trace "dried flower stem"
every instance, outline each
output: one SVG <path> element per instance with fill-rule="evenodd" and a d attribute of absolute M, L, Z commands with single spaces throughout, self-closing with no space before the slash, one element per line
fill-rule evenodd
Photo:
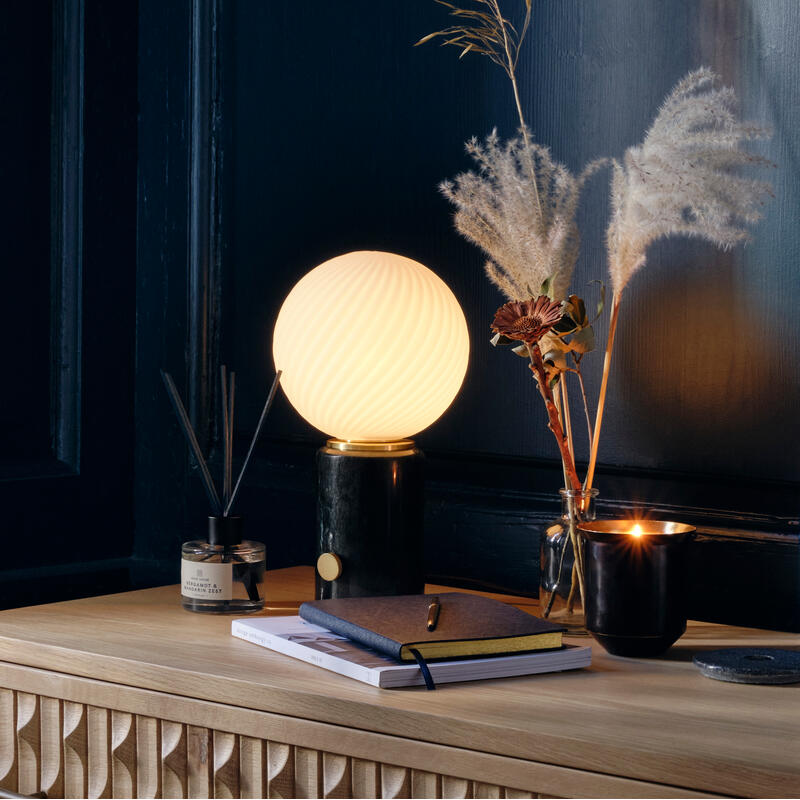
<path fill-rule="evenodd" d="M 571 578 L 570 589 L 567 597 L 566 604 L 567 613 L 574 613 L 574 608 L 576 589 L 578 588 L 577 573 L 577 560 L 574 560 L 571 571 Z M 570 536 L 570 542 L 574 539 Z"/>
<path fill-rule="evenodd" d="M 559 416 L 559 421 L 561 425 L 564 431 L 564 424 L 562 412 L 560 389 L 560 381 L 553 389 L 554 400 Z M 568 477 L 566 465 L 562 458 L 562 470 L 564 485 L 566 487 L 568 483 Z M 572 456 L 574 462 L 574 453 L 570 452 Z"/>
<path fill-rule="evenodd" d="M 567 477 L 572 489 L 577 491 L 581 490 L 581 483 L 568 447 L 568 443 L 559 419 L 559 413 L 554 402 L 553 395 L 549 387 L 545 368 L 541 352 L 537 343 L 526 343 L 527 348 L 531 363 L 531 368 L 536 378 L 539 391 L 545 403 L 549 418 L 548 426 L 557 440 L 563 463 L 567 473 Z"/>
<path fill-rule="evenodd" d="M 584 566 L 578 533 L 576 527 L 576 521 L 580 520 L 584 508 L 583 503 L 584 497 L 580 502 L 579 508 L 575 508 L 574 503 L 579 499 L 575 498 L 568 498 L 568 503 L 573 502 L 569 515 L 569 535 L 573 550 L 573 564 L 570 577 L 571 583 L 566 605 L 568 613 L 572 613 L 574 609 L 576 591 L 578 591 L 583 609 L 585 606 Z"/>
<path fill-rule="evenodd" d="M 561 391 L 561 398 L 563 406 L 563 410 L 564 428 L 568 442 L 569 449 L 572 457 L 573 463 L 575 462 L 575 450 L 572 429 L 566 378 L 565 373 L 559 381 L 559 387 Z"/>
<path fill-rule="evenodd" d="M 584 488 L 587 493 L 592 487 L 597 457 L 601 428 L 602 424 L 613 350 L 621 297 L 615 293 L 612 300 L 612 309 L 606 346 L 601 385 L 597 408 L 589 461 Z"/>
<path fill-rule="evenodd" d="M 583 596 L 582 585 L 580 581 L 581 571 L 578 567 L 577 554 L 572 566 L 571 579 L 571 583 L 566 605 L 568 613 L 573 613 L 574 609 L 576 589 L 580 589 L 581 598 L 583 601 Z M 574 537 L 571 536 L 574 552 L 577 553 L 577 550 L 575 550 Z"/>
<path fill-rule="evenodd" d="M 577 582 L 580 593 L 580 597 L 582 606 L 585 610 L 585 590 L 584 579 L 585 573 L 584 569 L 583 552 L 580 545 L 580 540 L 575 525 L 574 518 L 570 531 L 573 545 L 574 561 L 571 592 L 574 591 L 575 579 L 575 574 L 577 574 Z"/>
<path fill-rule="evenodd" d="M 519 97 L 516 79 L 513 71 L 511 74 L 511 81 L 517 106 L 518 113 L 521 123 L 521 129 L 523 138 L 525 145 L 525 155 L 530 176 L 538 213 L 541 215 L 542 211 L 542 207 L 538 187 L 536 171 L 531 155 L 531 143 L 529 133 L 525 123 Z"/>
<path fill-rule="evenodd" d="M 575 528 L 576 510 L 573 506 L 570 511 L 570 524 L 569 533 L 570 541 L 573 547 L 573 565 L 571 575 L 571 584 L 567 602 L 568 613 L 572 613 L 574 609 L 576 591 L 580 590 L 581 603 L 583 603 L 584 594 L 583 585 L 583 562 L 577 532 Z M 566 433 L 566 438 L 573 466 L 575 462 L 574 447 L 572 441 L 566 381 L 562 379 L 554 388 L 553 393 L 562 428 Z M 565 487 L 569 483 L 567 462 L 562 457 L 562 466 Z M 585 509 L 581 499 L 577 511 L 578 515 Z M 552 606 L 552 602 L 550 602 L 544 616 L 548 615 Z M 563 562 L 564 549 L 558 573 L 560 575 Z M 570 498 L 567 503 L 573 503 L 576 501 Z"/>
<path fill-rule="evenodd" d="M 525 145 L 525 152 L 538 212 L 541 216 L 542 208 L 538 190 L 538 185 L 536 172 L 531 155 L 531 143 L 523 111 L 516 78 L 516 68 L 522 42 L 529 26 L 532 6 L 531 0 L 526 0 L 526 17 L 515 49 L 512 53 L 512 44 L 509 39 L 506 23 L 500 10 L 498 0 L 489 0 L 490 6 L 497 19 L 503 38 L 503 45 L 507 62 L 506 71 L 511 83 L 523 138 Z"/>
<path fill-rule="evenodd" d="M 590 417 L 588 401 L 583 378 L 580 368 L 580 361 L 575 360 L 575 374 L 577 375 L 580 387 L 587 426 L 588 434 L 588 440 L 591 444 L 593 437 L 593 431 Z"/>

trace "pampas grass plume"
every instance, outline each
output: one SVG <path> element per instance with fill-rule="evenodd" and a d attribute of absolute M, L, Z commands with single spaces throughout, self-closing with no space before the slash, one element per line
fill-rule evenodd
<path fill-rule="evenodd" d="M 454 219 L 455 226 L 460 233 L 484 251 L 488 257 L 485 267 L 487 276 L 509 300 L 522 300 L 537 296 L 545 280 L 550 279 L 551 297 L 560 300 L 566 296 L 579 251 L 580 237 L 575 219 L 581 188 L 586 178 L 605 162 L 593 162 L 577 177 L 563 165 L 553 160 L 548 149 L 531 141 L 529 132 L 521 127 L 517 136 L 502 144 L 495 129 L 483 143 L 474 138 L 465 147 L 477 164 L 479 170 L 464 173 L 440 185 L 440 190 L 457 208 Z"/>
<path fill-rule="evenodd" d="M 618 297 L 634 274 L 645 262 L 647 247 L 659 238 L 675 234 L 702 237 L 726 249 L 749 238 L 748 226 L 759 220 L 765 197 L 772 194 L 770 183 L 739 176 L 738 171 L 742 166 L 775 165 L 766 159 L 743 150 L 741 145 L 748 140 L 769 137 L 768 129 L 737 120 L 735 92 L 729 88 L 717 88 L 718 76 L 708 68 L 699 68 L 679 82 L 665 100 L 642 143 L 627 150 L 622 164 L 614 159 L 611 192 L 612 216 L 606 235 L 612 288 Z"/>

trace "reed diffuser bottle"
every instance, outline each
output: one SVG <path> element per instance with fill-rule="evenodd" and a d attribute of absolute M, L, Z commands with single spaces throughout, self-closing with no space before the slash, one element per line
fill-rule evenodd
<path fill-rule="evenodd" d="M 242 540 L 242 516 L 211 516 L 208 520 L 208 539 L 185 542 L 182 546 L 181 581 L 181 597 L 183 607 L 191 611 L 217 613 L 246 613 L 260 610 L 264 604 L 265 546 L 262 542 Z"/>
<path fill-rule="evenodd" d="M 279 370 L 274 380 L 239 475 L 234 486 L 232 466 L 235 373 L 231 372 L 229 379 L 224 365 L 221 369 L 222 432 L 224 464 L 222 500 L 218 493 L 177 389 L 170 375 L 162 370 L 162 377 L 193 458 L 198 466 L 204 487 L 214 513 L 208 519 L 208 538 L 189 541 L 182 544 L 181 579 L 181 598 L 183 607 L 189 611 L 212 613 L 246 613 L 260 610 L 264 606 L 265 560 L 264 543 L 242 539 L 243 518 L 230 513 L 276 392 L 281 374 Z"/>

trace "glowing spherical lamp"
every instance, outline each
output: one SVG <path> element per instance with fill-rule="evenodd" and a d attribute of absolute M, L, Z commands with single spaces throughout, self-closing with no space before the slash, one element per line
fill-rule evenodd
<path fill-rule="evenodd" d="M 435 273 L 412 259 L 388 252 L 358 251 L 332 258 L 307 273 L 292 289 L 280 309 L 273 336 L 274 367 L 282 371 L 281 386 L 292 405 L 312 425 L 332 437 L 318 455 L 318 596 L 333 596 L 408 593 L 422 590 L 422 454 L 409 438 L 437 420 L 449 406 L 463 383 L 469 356 L 469 341 L 465 317 L 453 293 Z"/>
<path fill-rule="evenodd" d="M 276 368 L 283 371 L 281 385 L 292 405 L 312 425 L 338 440 L 366 442 L 403 440 L 428 427 L 448 408 L 463 382 L 469 354 L 469 342 L 465 317 L 453 293 L 435 273 L 414 260 L 392 253 L 364 251 L 349 253 L 333 258 L 310 271 L 294 286 L 280 310 L 274 332 L 273 351 Z"/>

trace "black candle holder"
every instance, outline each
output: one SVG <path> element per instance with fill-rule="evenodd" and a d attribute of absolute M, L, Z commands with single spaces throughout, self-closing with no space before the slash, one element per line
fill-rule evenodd
<path fill-rule="evenodd" d="M 584 567 L 586 629 L 610 653 L 623 656 L 650 657 L 663 653 L 682 635 L 686 627 L 687 591 L 686 581 L 688 543 L 696 528 L 682 523 L 646 520 L 605 520 L 579 524 Z"/>

